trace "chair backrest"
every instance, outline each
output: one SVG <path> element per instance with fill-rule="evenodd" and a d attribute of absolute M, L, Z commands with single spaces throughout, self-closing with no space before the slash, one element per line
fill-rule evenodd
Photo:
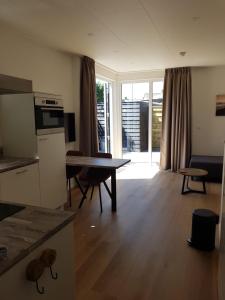
<path fill-rule="evenodd" d="M 99 182 L 101 182 L 107 180 L 107 178 L 111 176 L 111 171 L 110 169 L 102 168 L 89 168 L 87 172 L 86 171 L 86 176 L 90 181 L 94 179 L 92 178 L 99 180 Z M 91 157 L 100 158 L 107 158 L 112 159 L 112 155 L 111 153 L 97 152 Z"/>
<path fill-rule="evenodd" d="M 112 155 L 113 154 L 109 153 L 98 152 L 94 154 L 94 157 L 101 158 L 108 158 L 112 159 Z"/>
<path fill-rule="evenodd" d="M 72 178 L 80 173 L 82 169 L 82 167 L 78 166 L 66 166 L 66 175 L 67 179 L 68 179 Z M 69 150 L 68 152 L 67 150 L 66 156 L 83 156 L 83 152 L 74 150 Z"/>
<path fill-rule="evenodd" d="M 68 152 L 67 150 L 66 156 L 83 156 L 83 152 L 82 151 L 74 150 L 69 150 Z"/>

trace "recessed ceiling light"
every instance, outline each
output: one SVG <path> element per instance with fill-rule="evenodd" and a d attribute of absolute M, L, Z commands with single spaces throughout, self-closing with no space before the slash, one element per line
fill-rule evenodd
<path fill-rule="evenodd" d="M 186 52 L 184 51 L 182 51 L 180 52 L 179 53 L 180 56 L 185 56 L 186 54 Z"/>
<path fill-rule="evenodd" d="M 193 16 L 192 19 L 192 20 L 196 22 L 197 21 L 201 18 L 197 16 Z"/>

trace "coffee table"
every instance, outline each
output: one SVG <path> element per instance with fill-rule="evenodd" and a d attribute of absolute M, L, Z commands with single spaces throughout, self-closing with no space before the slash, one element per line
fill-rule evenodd
<path fill-rule="evenodd" d="M 182 175 L 183 175 L 183 181 L 181 194 L 194 193 L 199 193 L 206 194 L 206 191 L 205 178 L 208 174 L 208 171 L 202 169 L 192 168 L 185 168 L 183 169 L 179 169 L 178 172 L 179 173 Z M 190 188 L 189 185 L 189 177 L 198 177 L 201 179 L 203 187 L 203 190 L 195 190 Z M 185 182 L 186 184 L 186 190 L 185 187 Z"/>

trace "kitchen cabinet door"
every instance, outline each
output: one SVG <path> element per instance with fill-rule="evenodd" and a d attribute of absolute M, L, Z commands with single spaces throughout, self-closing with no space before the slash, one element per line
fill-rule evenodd
<path fill-rule="evenodd" d="M 75 300 L 75 282 L 74 241 L 74 235 L 73 222 L 72 222 L 58 232 L 52 237 L 37 248 L 22 260 L 0 277 L 0 282 L 1 300 L 15 300 L 13 299 L 22 300 Z M 38 282 L 40 288 L 44 287 L 45 291 L 44 294 L 39 294 L 36 288 L 35 282 L 28 281 L 26 278 L 26 269 L 28 264 L 34 259 L 40 258 L 42 252 L 47 249 L 52 249 L 56 251 L 56 260 L 52 267 L 54 276 L 57 271 L 58 277 L 56 280 L 52 279 L 50 269 L 46 267 Z"/>
<path fill-rule="evenodd" d="M 38 150 L 39 160 L 40 180 L 41 202 L 41 206 L 54 209 L 63 205 L 67 201 L 66 180 L 65 154 L 65 137 L 64 133 L 56 133 L 58 134 L 53 134 L 38 136 Z"/>
<path fill-rule="evenodd" d="M 37 206 L 40 206 L 40 195 L 39 178 L 39 174 L 38 163 L 30 165 L 5 172 L 0 174 L 0 199 L 3 201 L 8 201 Z"/>

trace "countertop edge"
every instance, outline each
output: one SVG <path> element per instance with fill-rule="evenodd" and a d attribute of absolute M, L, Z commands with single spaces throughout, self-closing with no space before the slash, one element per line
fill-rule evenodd
<path fill-rule="evenodd" d="M 22 260 L 31 253 L 37 248 L 52 237 L 53 236 L 67 225 L 73 221 L 75 217 L 76 213 L 77 212 L 72 212 L 74 213 L 70 216 L 64 221 L 59 225 L 55 227 L 55 228 L 44 235 L 44 237 L 43 237 L 28 248 L 20 253 L 9 265 L 10 266 L 5 267 L 3 271 L 1 272 L 0 273 L 0 277 L 6 273 L 8 271 Z"/>
<path fill-rule="evenodd" d="M 39 159 L 38 158 L 34 158 L 34 159 L 29 160 L 31 161 L 26 161 L 19 163 L 18 164 L 14 166 L 10 166 L 3 169 L 0 169 L 0 173 L 2 173 L 14 170 L 19 168 L 28 166 L 39 162 Z"/>

